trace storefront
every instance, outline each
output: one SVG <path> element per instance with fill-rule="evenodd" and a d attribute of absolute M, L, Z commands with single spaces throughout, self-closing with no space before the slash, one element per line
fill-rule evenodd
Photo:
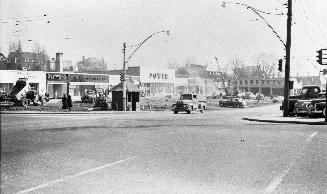
<path fill-rule="evenodd" d="M 140 71 L 140 80 L 142 88 L 142 94 L 146 96 L 158 96 L 173 95 L 174 93 L 175 73 L 176 72 L 172 69 L 165 69 L 145 68 L 141 68 Z"/>
<path fill-rule="evenodd" d="M 69 93 L 73 96 L 82 96 L 84 95 L 86 91 L 91 90 L 96 91 L 100 91 L 104 93 L 108 93 L 108 90 L 110 90 L 109 79 L 109 75 L 101 74 L 89 74 L 75 73 L 73 74 L 69 74 Z"/>
<path fill-rule="evenodd" d="M 27 82 L 28 82 L 32 90 L 33 90 L 42 95 L 46 92 L 46 73 L 42 71 L 29 71 L 9 70 L 0 70 L 0 88 L 6 92 L 9 93 L 12 88 L 15 84 L 18 79 L 21 78 L 27 78 Z"/>
<path fill-rule="evenodd" d="M 86 91 L 91 90 L 96 91 L 100 91 L 106 93 L 110 89 L 109 80 L 109 75 L 101 74 L 94 74 L 72 73 L 67 73 L 69 74 L 61 73 L 47 73 L 47 91 L 49 94 L 50 98 L 60 98 L 64 94 L 69 93 L 73 97 L 83 96 Z"/>
<path fill-rule="evenodd" d="M 67 92 L 68 78 L 68 74 L 56 72 L 52 73 L 46 73 L 46 77 L 47 93 L 48 93 L 50 98 L 61 98 L 63 94 L 66 94 Z"/>

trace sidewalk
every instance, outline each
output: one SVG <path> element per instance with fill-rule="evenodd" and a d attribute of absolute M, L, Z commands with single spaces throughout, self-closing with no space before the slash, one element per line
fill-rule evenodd
<path fill-rule="evenodd" d="M 325 123 L 325 118 L 321 118 L 301 117 L 283 117 L 283 113 L 279 108 L 280 104 L 276 105 L 272 105 L 264 107 L 260 107 L 256 110 L 263 109 L 264 109 L 263 113 L 259 115 L 255 114 L 247 116 L 248 117 L 243 117 L 243 120 L 253 121 L 260 122 L 279 123 L 299 124 L 316 125 L 327 125 L 326 121 Z"/>

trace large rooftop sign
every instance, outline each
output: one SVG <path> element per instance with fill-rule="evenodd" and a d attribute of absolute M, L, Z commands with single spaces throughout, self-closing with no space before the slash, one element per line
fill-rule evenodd
<path fill-rule="evenodd" d="M 171 69 L 165 69 L 141 68 L 140 73 L 140 81 L 143 83 L 174 83 L 175 79 L 175 71 Z"/>

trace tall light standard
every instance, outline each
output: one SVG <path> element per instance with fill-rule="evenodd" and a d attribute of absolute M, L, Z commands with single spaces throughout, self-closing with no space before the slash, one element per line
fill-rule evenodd
<path fill-rule="evenodd" d="M 274 14 L 267 12 L 262 11 L 257 9 L 253 7 L 242 3 L 232 2 L 223 2 L 222 6 L 223 8 L 225 7 L 227 3 L 234 4 L 235 4 L 246 7 L 246 8 L 251 10 L 262 19 L 265 23 L 272 31 L 283 45 L 285 48 L 286 53 L 285 57 L 286 57 L 285 67 L 285 71 L 284 92 L 284 102 L 283 117 L 288 117 L 289 105 L 289 87 L 290 67 L 290 61 L 291 41 L 291 35 L 292 15 L 292 0 L 288 0 L 287 7 L 288 7 L 287 20 L 287 36 L 286 45 L 284 42 L 275 30 L 267 21 L 264 17 L 262 17 L 259 13 L 274 15 L 285 15 L 282 13 L 278 14 Z"/>
<path fill-rule="evenodd" d="M 128 58 L 126 60 L 126 46 L 127 48 L 125 41 L 123 44 L 123 69 L 122 78 L 123 92 L 123 111 L 126 111 L 127 104 L 126 99 L 126 89 L 127 91 L 126 82 L 126 64 L 132 57 L 135 53 L 144 43 L 155 35 L 159 34 L 160 33 L 167 33 L 165 34 L 169 35 L 169 31 L 167 30 L 165 31 L 159 31 L 148 36 L 145 40 L 138 44 L 130 46 L 128 47 L 136 47 L 136 48 Z"/>

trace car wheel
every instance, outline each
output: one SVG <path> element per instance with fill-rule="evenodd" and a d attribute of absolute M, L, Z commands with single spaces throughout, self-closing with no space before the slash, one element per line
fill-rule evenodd
<path fill-rule="evenodd" d="M 178 111 L 174 111 L 174 114 L 178 114 Z"/>
<path fill-rule="evenodd" d="M 326 107 L 325 107 L 322 112 L 323 116 L 326 117 Z"/>

